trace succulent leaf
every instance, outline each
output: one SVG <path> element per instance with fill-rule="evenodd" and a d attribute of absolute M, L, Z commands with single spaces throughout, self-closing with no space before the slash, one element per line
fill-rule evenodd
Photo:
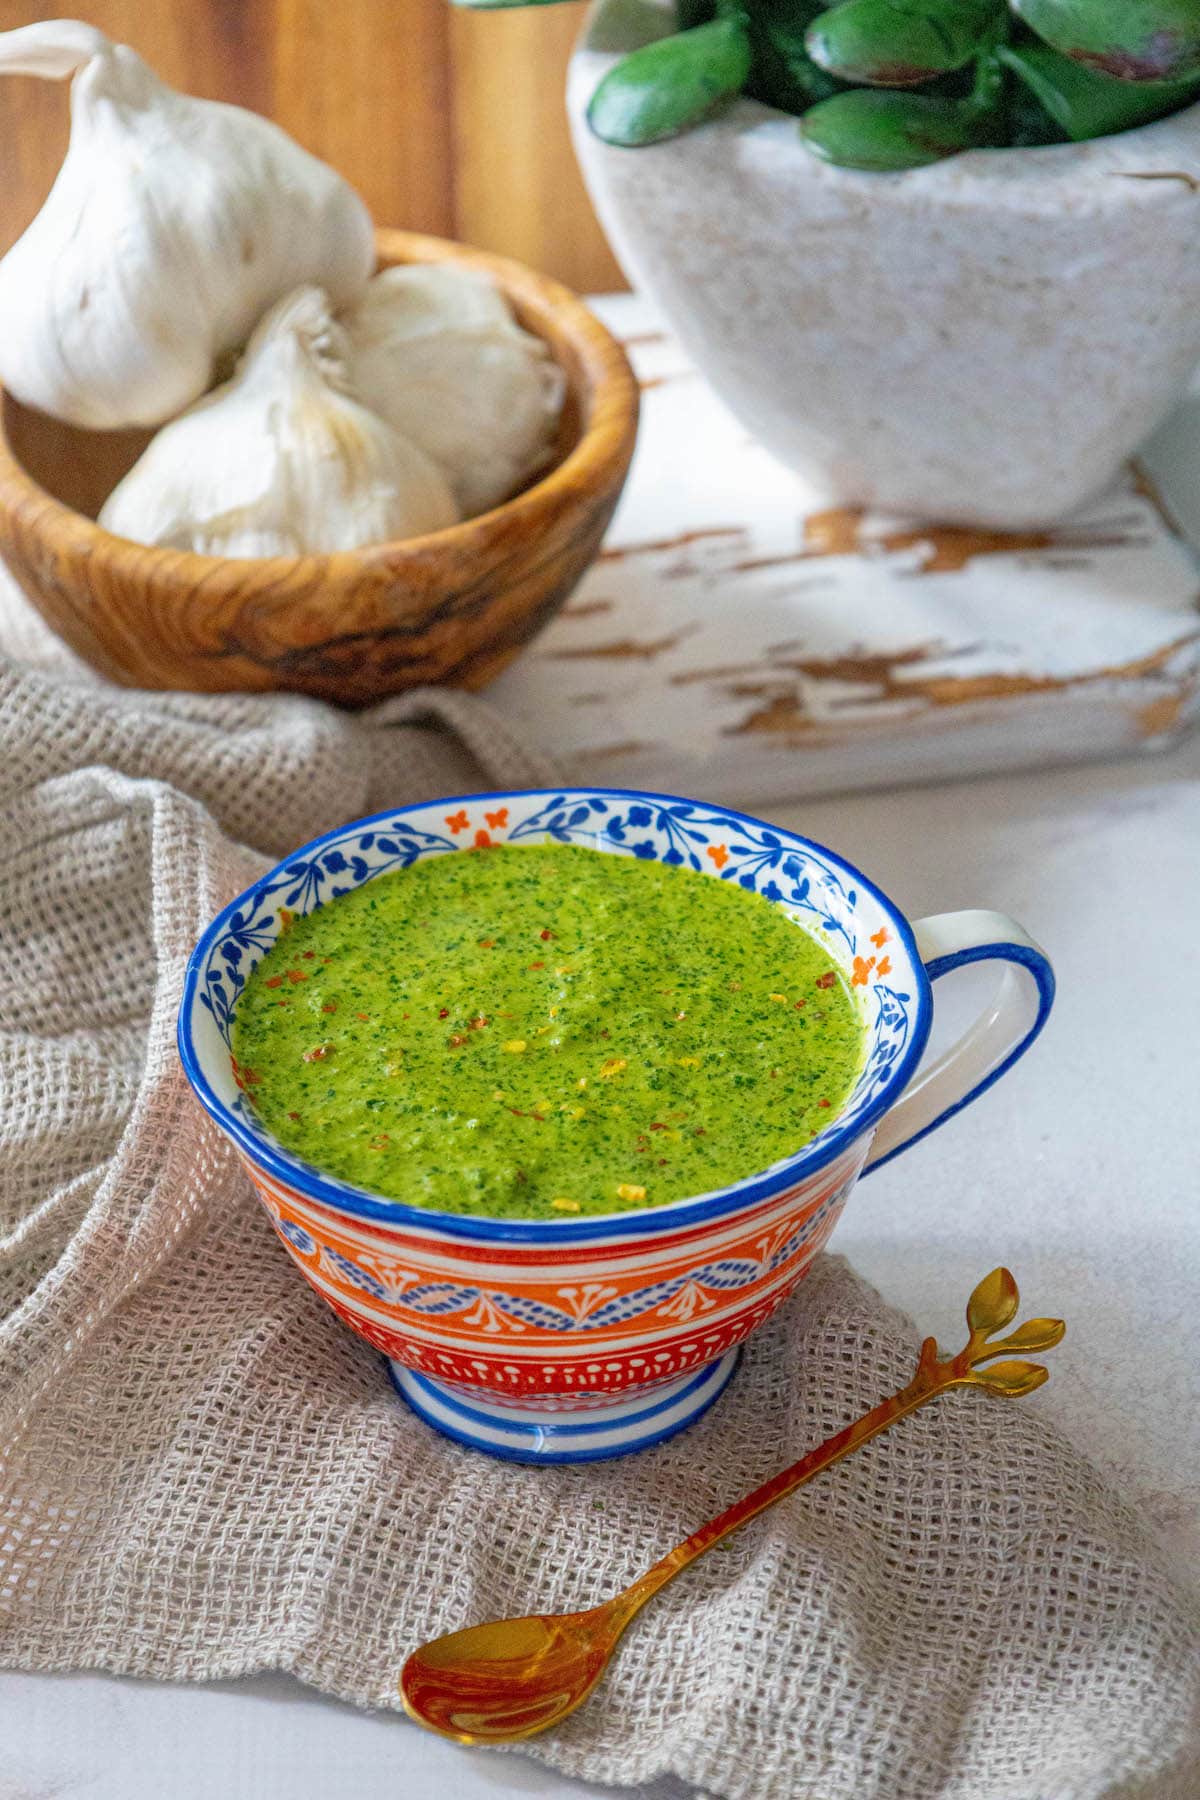
<path fill-rule="evenodd" d="M 808 149 L 828 162 L 859 170 L 894 171 L 924 166 L 973 147 L 1042 145 L 1100 137 L 1140 126 L 1200 99 L 1200 0 L 834 0 L 674 0 L 673 7 L 644 9 L 656 22 L 647 41 L 612 67 L 597 86 L 587 113 L 591 127 L 602 140 L 618 146 L 650 145 L 691 129 L 741 92 L 798 117 Z M 482 10 L 553 4 L 558 0 L 453 0 L 456 5 Z"/>
<path fill-rule="evenodd" d="M 841 81 L 887 87 L 913 86 L 964 66 L 983 47 L 1000 11 L 999 0 L 846 0 L 820 15 L 810 27 L 805 40 L 809 56 L 820 67 Z"/>
<path fill-rule="evenodd" d="M 631 147 L 659 142 L 697 125 L 741 91 L 750 72 L 751 54 L 745 25 L 738 18 L 721 18 L 643 46 L 623 58 L 600 80 L 588 108 L 588 121 L 596 135 L 610 144 Z"/>
<path fill-rule="evenodd" d="M 838 91 L 839 83 L 813 62 L 805 46 L 805 32 L 823 9 L 821 0 L 760 0 L 747 20 L 753 60 L 746 91 L 754 98 L 800 116 L 812 105 Z"/>
<path fill-rule="evenodd" d="M 1037 97 L 1032 87 L 1024 80 L 1010 74 L 1005 100 L 1008 117 L 1005 141 L 1014 147 L 1040 147 L 1068 142 L 1068 135 Z"/>
<path fill-rule="evenodd" d="M 1010 1271 L 999 1266 L 980 1282 L 969 1299 L 966 1316 L 971 1332 L 989 1336 L 1007 1325 L 1015 1315 L 1019 1304 L 1019 1295 L 1016 1283 Z"/>
<path fill-rule="evenodd" d="M 844 167 L 876 172 L 899 171 L 924 166 L 991 140 L 984 115 L 968 103 L 937 99 L 922 95 L 866 88 L 845 91 L 811 108 L 800 122 L 805 144 L 825 161 Z"/>
<path fill-rule="evenodd" d="M 1200 7 L 1195 0 L 1010 0 L 1014 11 L 1049 47 L 1095 72 L 1132 83 L 1183 80 L 1200 76 Z"/>
<path fill-rule="evenodd" d="M 1178 108 L 1183 101 L 1200 93 L 1200 78 L 1184 82 L 1133 82 L 1097 72 L 1044 45 L 1001 46 L 997 54 L 1034 95 L 1040 104 L 1072 141 L 1084 141 L 1143 125 Z"/>

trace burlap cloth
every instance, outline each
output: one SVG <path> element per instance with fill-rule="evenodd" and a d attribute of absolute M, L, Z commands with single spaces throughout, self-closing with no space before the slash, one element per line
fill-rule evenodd
<path fill-rule="evenodd" d="M 395 1678 L 406 1649 L 433 1633 L 490 1615 L 582 1607 L 624 1584 L 693 1526 L 910 1377 L 915 1333 L 836 1257 L 823 1259 L 790 1306 L 754 1339 L 735 1384 L 701 1424 L 666 1446 L 618 1463 L 524 1471 L 452 1445 L 415 1420 L 392 1393 L 380 1362 L 295 1275 L 225 1144 L 191 1100 L 174 1053 L 174 1024 L 186 954 L 210 915 L 272 859 L 312 834 L 390 802 L 538 777 L 538 764 L 477 701 L 431 693 L 354 722 L 304 701 L 137 696 L 83 681 L 8 601 L 7 644 L 22 657 L 0 665 L 0 1666 L 211 1680 L 274 1667 L 363 1706 L 396 1707 Z M 529 1750 L 569 1774 L 626 1785 L 671 1772 L 711 1794 L 777 1800 L 1086 1800 L 1119 1793 L 1200 1794 L 1196 1716 L 1200 1645 L 1194 1606 L 1131 1511 L 1050 1427 L 1041 1403 L 966 1393 L 945 1398 L 752 1526 L 670 1588 L 632 1628 L 607 1680 L 587 1708 Z M 1056 1355 L 1087 1356 L 1086 1321 Z"/>

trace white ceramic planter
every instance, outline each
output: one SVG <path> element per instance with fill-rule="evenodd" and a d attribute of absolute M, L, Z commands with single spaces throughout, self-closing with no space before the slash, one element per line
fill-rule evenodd
<path fill-rule="evenodd" d="M 588 130 L 584 110 L 600 76 L 624 51 L 672 29 L 672 8 L 660 0 L 597 0 L 571 66 L 569 102 L 579 160 L 604 225 L 633 282 L 659 306 L 689 353 L 750 431 L 830 501 L 932 519 L 1016 528 L 1052 524 L 1102 488 L 1168 409 L 1200 360 L 1200 106 L 1135 131 L 1081 145 L 966 154 L 928 168 L 890 176 L 827 167 L 804 149 L 795 119 L 746 99 L 679 140 L 632 151 L 607 147 Z"/>

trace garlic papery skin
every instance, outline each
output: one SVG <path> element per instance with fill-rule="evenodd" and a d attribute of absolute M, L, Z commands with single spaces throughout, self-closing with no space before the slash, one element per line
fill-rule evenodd
<path fill-rule="evenodd" d="M 485 275 L 440 264 L 391 268 L 374 277 L 358 300 L 340 314 L 350 342 L 349 370 L 352 386 L 361 399 L 442 466 L 467 517 L 480 513 L 508 498 L 549 460 L 561 411 L 566 378 L 541 341 L 517 326 L 499 289 Z"/>
<path fill-rule="evenodd" d="M 458 522 L 460 514 L 446 479 L 430 458 L 345 392 L 345 338 L 332 319 L 328 298 L 319 289 L 303 288 L 276 304 L 254 333 L 235 376 L 160 430 L 99 511 L 100 526 L 137 542 L 225 557 L 255 557 L 335 552 L 431 532 Z"/>
<path fill-rule="evenodd" d="M 260 317 L 281 296 L 311 281 L 342 303 L 363 290 L 374 264 L 373 233 L 364 204 L 344 180 L 268 121 L 241 108 L 179 94 L 162 83 L 135 52 L 78 21 L 56 19 L 0 34 L 0 73 L 60 78 L 73 72 L 70 141 L 64 162 L 40 213 L 0 263 L 0 382 L 22 401 L 75 425 L 97 428 L 158 424 L 180 411 L 209 387 L 218 357 L 244 344 Z"/>

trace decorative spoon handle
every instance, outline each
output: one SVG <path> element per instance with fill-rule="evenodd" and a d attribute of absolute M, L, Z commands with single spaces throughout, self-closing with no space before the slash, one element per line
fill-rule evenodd
<path fill-rule="evenodd" d="M 1019 1301 L 1016 1284 L 1008 1269 L 999 1268 L 986 1277 L 973 1292 L 966 1312 L 971 1333 L 965 1347 L 954 1357 L 941 1362 L 935 1338 L 924 1339 L 913 1379 L 902 1389 L 707 1522 L 645 1572 L 619 1599 L 626 1624 L 657 1591 L 704 1552 L 903 1417 L 953 1386 L 979 1385 L 1010 1397 L 1029 1393 L 1048 1379 L 1048 1370 L 1034 1363 L 1006 1361 L 981 1374 L 978 1366 L 1010 1352 L 1047 1350 L 1060 1342 L 1066 1329 L 1063 1320 L 1033 1319 L 1000 1341 L 987 1341 L 1013 1319 Z"/>

